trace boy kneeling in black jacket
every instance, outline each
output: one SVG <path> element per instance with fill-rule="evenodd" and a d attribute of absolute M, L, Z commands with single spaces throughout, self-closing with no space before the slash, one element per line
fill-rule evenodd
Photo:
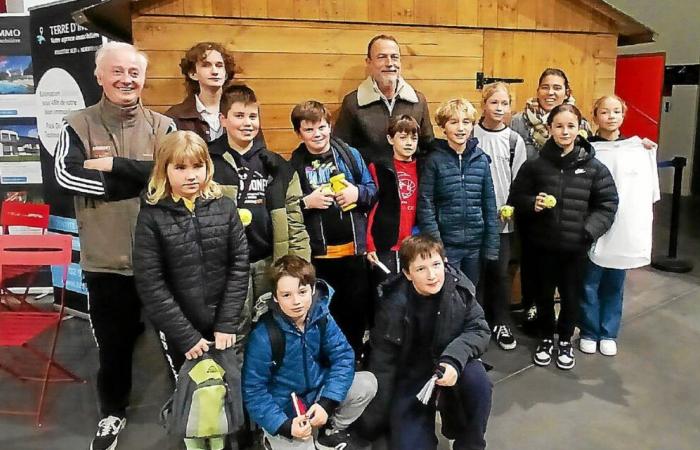
<path fill-rule="evenodd" d="M 371 334 L 372 351 L 368 368 L 378 380 L 378 392 L 356 425 L 359 432 L 369 439 L 373 439 L 389 427 L 390 450 L 433 450 L 437 448 L 437 439 L 435 435 L 435 411 L 439 408 L 443 424 L 442 431 L 448 439 L 455 439 L 453 449 L 485 449 L 485 433 L 491 406 L 492 385 L 479 358 L 487 348 L 491 334 L 483 312 L 474 297 L 474 286 L 462 273 L 444 264 L 445 252 L 441 243 L 427 234 L 406 238 L 398 252 L 403 273 L 383 284 L 374 327 Z M 435 390 L 426 406 L 415 397 L 436 372 L 441 375 L 435 382 Z"/>

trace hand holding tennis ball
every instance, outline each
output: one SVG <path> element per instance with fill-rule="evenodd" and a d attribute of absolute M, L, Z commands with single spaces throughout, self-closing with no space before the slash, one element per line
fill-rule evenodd
<path fill-rule="evenodd" d="M 549 194 L 542 192 L 540 192 L 535 199 L 535 203 L 534 208 L 535 212 L 539 212 L 546 208 L 548 209 L 555 208 L 557 201 L 555 197 Z"/>
<path fill-rule="evenodd" d="M 250 210 L 245 208 L 239 208 L 238 211 L 241 221 L 244 226 L 248 226 L 252 221 L 252 214 Z"/>
<path fill-rule="evenodd" d="M 499 213 L 500 219 L 505 222 L 506 221 L 511 219 L 513 215 L 514 211 L 514 207 L 509 205 L 504 205 L 500 208 Z"/>

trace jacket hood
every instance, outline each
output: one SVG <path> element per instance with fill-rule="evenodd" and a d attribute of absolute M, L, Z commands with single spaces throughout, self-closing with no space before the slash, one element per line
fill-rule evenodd
<path fill-rule="evenodd" d="M 478 147 L 478 139 L 472 137 L 467 140 L 465 152 L 463 153 L 469 157 L 469 160 L 472 160 L 482 155 L 486 155 L 480 147 Z M 437 138 L 433 141 L 436 149 L 446 151 L 453 155 L 457 153 L 450 147 L 448 141 L 445 139 Z"/>
<path fill-rule="evenodd" d="M 594 158 L 595 154 L 595 150 L 591 144 L 586 139 L 581 136 L 577 136 L 575 141 L 574 148 L 570 153 L 563 157 L 561 156 L 562 148 L 557 145 L 552 137 L 549 138 L 540 152 L 541 156 L 550 161 L 556 166 L 562 168 L 568 168 L 581 165 Z"/>
<path fill-rule="evenodd" d="M 190 211 L 185 207 L 183 201 L 175 201 L 171 195 L 167 195 L 154 205 L 147 203 L 147 191 L 144 190 L 140 196 L 142 209 L 150 207 L 159 208 L 181 214 L 185 214 L 189 215 Z M 216 199 L 212 198 L 206 199 L 198 196 L 195 200 L 195 213 L 198 207 L 206 205 Z"/>
<path fill-rule="evenodd" d="M 314 289 L 311 305 L 307 314 L 306 322 L 308 326 L 313 324 L 329 313 L 329 305 L 334 292 L 333 288 L 329 284 L 323 280 L 317 279 Z M 293 327 L 289 318 L 282 311 L 277 301 L 270 294 L 267 304 L 269 309 L 273 314 L 280 325 L 287 327 Z"/>
<path fill-rule="evenodd" d="M 449 282 L 454 283 L 456 287 L 461 288 L 470 292 L 472 296 L 475 296 L 475 287 L 472 281 L 468 279 L 468 277 L 448 263 L 445 263 L 445 286 Z M 390 293 L 399 289 L 406 289 L 410 284 L 410 282 L 403 273 L 399 273 L 390 277 L 379 286 L 380 293 L 382 297 L 386 297 Z"/>
<path fill-rule="evenodd" d="M 239 154 L 229 146 L 226 132 L 223 135 L 208 144 L 210 154 L 213 154 L 221 156 L 225 153 L 230 151 L 230 153 L 235 154 L 247 160 L 249 160 L 261 151 L 265 149 L 265 143 L 260 139 L 254 139 L 251 149 L 242 155 Z"/>

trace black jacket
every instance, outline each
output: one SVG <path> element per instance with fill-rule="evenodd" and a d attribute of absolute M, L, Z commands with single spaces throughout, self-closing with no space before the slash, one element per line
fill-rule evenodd
<path fill-rule="evenodd" d="M 618 196 L 614 181 L 608 169 L 594 157 L 595 151 L 587 140 L 578 137 L 573 151 L 562 158 L 561 153 L 562 149 L 550 138 L 540 152 L 540 158 L 526 161 L 521 168 L 512 186 L 508 204 L 514 206 L 518 214 L 519 223 L 524 222 L 527 233 L 526 239 L 530 240 L 534 245 L 554 250 L 571 251 L 584 251 L 612 226 L 618 203 Z M 541 191 L 554 196 L 557 202 L 555 207 L 538 212 L 534 211 L 535 198 Z"/>
<path fill-rule="evenodd" d="M 143 201 L 138 218 L 134 247 L 134 272 L 137 290 L 148 315 L 158 329 L 183 353 L 192 348 L 203 336 L 210 340 L 214 332 L 238 333 L 241 313 L 247 293 L 249 271 L 247 241 L 235 204 L 229 198 L 211 199 L 196 198 L 194 214 L 190 212 L 181 201 L 175 203 L 170 196 L 152 206 Z"/>
<path fill-rule="evenodd" d="M 398 369 L 405 366 L 412 356 L 409 352 L 413 331 L 407 307 L 412 288 L 411 282 L 402 274 L 398 274 L 380 286 L 381 296 L 374 325 L 370 337 L 372 351 L 370 355 L 369 370 L 376 376 L 378 383 L 378 393 L 357 422 L 358 431 L 366 438 L 374 440 L 387 426 L 395 385 L 400 376 Z M 431 354 L 436 365 L 442 361 L 454 365 L 459 374 L 470 360 L 478 358 L 487 350 L 490 337 L 490 331 L 482 309 L 474 298 L 474 286 L 462 273 L 446 265 L 445 282 L 440 294 L 440 303 Z"/>

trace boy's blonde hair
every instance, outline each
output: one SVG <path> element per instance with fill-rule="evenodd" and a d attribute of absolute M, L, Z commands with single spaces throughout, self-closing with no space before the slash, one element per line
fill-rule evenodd
<path fill-rule="evenodd" d="M 435 114 L 435 122 L 442 128 L 444 128 L 445 124 L 454 116 L 461 112 L 464 112 L 466 117 L 473 122 L 476 120 L 476 109 L 469 101 L 463 98 L 455 98 L 442 103 Z"/>
<path fill-rule="evenodd" d="M 623 99 L 618 96 L 614 94 L 608 94 L 610 95 L 605 95 L 599 98 L 594 102 L 592 111 L 594 120 L 595 120 L 598 110 L 602 105 L 604 101 L 608 99 L 612 99 L 617 101 L 621 104 L 622 108 L 622 112 L 623 116 L 626 115 L 627 110 L 627 106 Z"/>
<path fill-rule="evenodd" d="M 175 131 L 165 136 L 157 150 L 153 168 L 147 189 L 147 203 L 153 205 L 173 193 L 167 175 L 167 168 L 169 163 L 178 164 L 188 160 L 193 163 L 204 163 L 206 167 L 206 176 L 199 194 L 204 198 L 219 198 L 223 195 L 220 187 L 213 179 L 214 167 L 209 154 L 207 145 L 203 139 L 192 131 Z"/>
<path fill-rule="evenodd" d="M 512 97 L 509 90 L 508 84 L 499 81 L 486 85 L 482 89 L 482 103 L 485 104 L 487 100 L 499 90 L 503 90 L 507 94 L 509 102 L 512 103 Z"/>

